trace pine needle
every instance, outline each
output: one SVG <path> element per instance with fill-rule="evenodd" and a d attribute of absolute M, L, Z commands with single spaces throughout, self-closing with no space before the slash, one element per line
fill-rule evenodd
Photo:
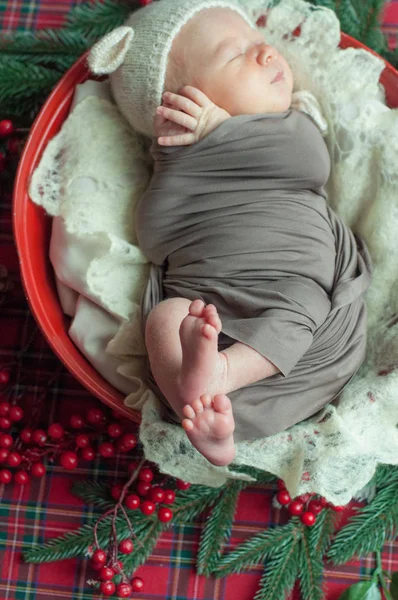
<path fill-rule="evenodd" d="M 241 481 L 234 481 L 225 486 L 221 495 L 207 520 L 202 532 L 197 560 L 197 570 L 199 574 L 203 574 L 209 576 L 216 567 L 222 552 L 223 543 L 228 539 L 231 531 L 237 503 L 241 490 L 245 487 L 245 483 Z"/>

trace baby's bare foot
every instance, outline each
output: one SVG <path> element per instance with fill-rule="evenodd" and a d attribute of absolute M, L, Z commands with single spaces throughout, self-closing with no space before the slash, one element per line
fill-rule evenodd
<path fill-rule="evenodd" d="M 221 330 L 221 322 L 216 309 L 213 305 L 206 306 L 202 300 L 194 300 L 189 307 L 189 313 L 182 322 L 180 328 L 180 338 L 182 349 L 182 362 L 181 371 L 178 378 L 178 386 L 184 403 L 190 404 L 208 390 L 209 383 L 222 368 L 224 361 L 218 352 L 218 335 Z"/>
<path fill-rule="evenodd" d="M 184 407 L 183 413 L 186 418 L 182 420 L 182 425 L 186 432 L 188 437 L 197 450 L 207 458 L 213 464 L 219 466 L 224 466 L 231 463 L 235 455 L 233 432 L 235 427 L 231 403 L 228 397 L 222 394 L 216 395 L 212 399 L 210 395 L 205 394 L 191 404 Z"/>

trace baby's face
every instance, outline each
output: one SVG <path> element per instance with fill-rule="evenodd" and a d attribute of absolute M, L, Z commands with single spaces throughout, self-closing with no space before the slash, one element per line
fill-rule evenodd
<path fill-rule="evenodd" d="M 216 104 L 233 115 L 271 113 L 285 112 L 290 107 L 293 87 L 293 78 L 291 70 L 285 59 L 273 48 L 265 43 L 263 35 L 258 30 L 254 29 L 237 13 L 230 9 L 220 8 L 209 8 L 201 11 L 186 23 L 175 39 L 171 51 L 166 81 L 174 76 L 170 70 L 181 64 L 181 85 L 191 85 L 200 89 Z"/>

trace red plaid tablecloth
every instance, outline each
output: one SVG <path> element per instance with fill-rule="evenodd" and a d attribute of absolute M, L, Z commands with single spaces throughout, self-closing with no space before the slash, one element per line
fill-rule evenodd
<path fill-rule="evenodd" d="M 109 462 L 96 460 L 90 465 L 84 462 L 75 472 L 69 473 L 54 465 L 48 467 L 46 476 L 23 487 L 0 485 L 0 600 L 51 600 L 62 598 L 77 600 L 91 600 L 93 593 L 85 582 L 91 576 L 85 560 L 68 560 L 53 564 L 27 565 L 20 560 L 22 551 L 49 538 L 71 531 L 92 520 L 93 510 L 70 494 L 71 483 L 78 478 L 114 482 L 125 471 L 126 459 L 119 458 Z M 72 378 L 54 355 L 37 329 L 26 302 L 19 278 L 18 262 L 12 236 L 10 200 L 3 200 L 0 206 L 0 263 L 7 267 L 14 283 L 11 301 L 0 310 L 0 364 L 18 361 L 12 371 L 13 397 L 22 395 L 21 406 L 32 407 L 44 392 L 50 379 L 54 381 L 46 398 L 46 409 L 42 421 L 44 428 L 53 421 L 67 422 L 69 415 L 100 404 Z M 188 525 L 176 527 L 162 535 L 150 559 L 136 573 L 145 580 L 145 592 L 135 594 L 136 600 L 252 600 L 262 571 L 261 565 L 240 575 L 220 580 L 207 579 L 196 575 L 194 567 L 201 526 L 200 521 Z M 67 12 L 81 0 L 0 0 L 0 28 L 7 31 L 33 29 L 62 26 Z M 232 545 L 280 520 L 280 513 L 270 507 L 274 490 L 266 486 L 247 489 L 241 495 L 231 540 Z M 368 578 L 374 566 L 373 557 L 367 557 L 338 568 L 328 568 L 325 573 L 328 600 L 336 600 L 345 588 L 360 579 Z M 385 4 L 384 26 L 393 48 L 398 34 L 398 0 Z M 398 542 L 385 545 L 383 556 L 384 568 L 393 571 L 398 570 Z"/>

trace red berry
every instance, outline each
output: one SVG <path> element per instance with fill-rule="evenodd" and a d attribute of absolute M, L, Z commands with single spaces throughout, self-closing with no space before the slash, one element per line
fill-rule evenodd
<path fill-rule="evenodd" d="M 137 443 L 137 440 L 136 436 L 132 433 L 127 433 L 117 439 L 117 449 L 121 452 L 127 452 L 131 450 L 135 447 Z"/>
<path fill-rule="evenodd" d="M 26 444 L 28 444 L 32 441 L 32 437 L 33 431 L 29 428 L 25 428 L 20 432 L 19 436 L 22 441 Z"/>
<path fill-rule="evenodd" d="M 97 549 L 93 554 L 92 558 L 91 559 L 93 563 L 104 565 L 106 561 L 107 556 L 105 551 L 101 549 Z"/>
<path fill-rule="evenodd" d="M 86 414 L 86 419 L 88 423 L 95 426 L 100 425 L 104 422 L 105 418 L 104 414 L 103 414 L 102 410 L 95 408 L 88 410 Z"/>
<path fill-rule="evenodd" d="M 316 515 L 322 512 L 323 508 L 322 504 L 319 501 L 315 500 L 311 500 L 308 504 L 308 510 Z"/>
<path fill-rule="evenodd" d="M 119 423 L 113 423 L 108 426 L 107 431 L 107 432 L 110 437 L 115 439 L 119 437 L 123 432 L 122 428 Z"/>
<path fill-rule="evenodd" d="M 63 438 L 64 434 L 64 429 L 61 424 L 57 423 L 52 423 L 48 429 L 48 435 L 54 440 L 59 440 Z"/>
<path fill-rule="evenodd" d="M 141 502 L 140 497 L 134 494 L 130 494 L 125 498 L 124 503 L 127 509 L 134 510 L 139 508 Z"/>
<path fill-rule="evenodd" d="M 72 429 L 80 429 L 84 427 L 85 423 L 84 419 L 79 415 L 72 415 L 70 418 L 70 425 Z"/>
<path fill-rule="evenodd" d="M 0 448 L 0 463 L 2 463 L 6 462 L 7 458 L 9 454 L 9 452 L 8 450 L 4 448 Z"/>
<path fill-rule="evenodd" d="M 148 516 L 154 513 L 156 508 L 156 506 L 153 502 L 149 501 L 145 501 L 141 504 L 140 509 L 143 514 Z"/>
<path fill-rule="evenodd" d="M 115 568 L 116 573 L 122 573 L 124 569 L 123 563 L 119 560 L 114 563 L 113 566 L 114 570 Z"/>
<path fill-rule="evenodd" d="M 39 446 L 43 446 L 46 443 L 47 439 L 47 435 L 45 431 L 41 429 L 40 429 L 33 431 L 31 439 L 31 441 Z"/>
<path fill-rule="evenodd" d="M 327 498 L 321 497 L 319 501 L 323 508 L 326 508 L 329 504 L 327 500 L 325 499 Z"/>
<path fill-rule="evenodd" d="M 45 466 L 43 463 L 37 462 L 32 465 L 31 474 L 35 477 L 43 477 L 46 471 Z"/>
<path fill-rule="evenodd" d="M 10 429 L 12 425 L 12 423 L 10 419 L 6 417 L 1 417 L 0 420 L 0 428 L 6 430 Z"/>
<path fill-rule="evenodd" d="M 14 154 L 14 155 L 18 154 L 21 148 L 21 144 L 19 139 L 17 138 L 10 138 L 7 142 L 6 147 L 7 145 L 7 150 L 10 154 Z"/>
<path fill-rule="evenodd" d="M 302 513 L 300 517 L 301 522 L 305 525 L 308 526 L 312 526 L 315 524 L 316 520 L 316 515 L 311 512 L 307 511 L 303 513 Z"/>
<path fill-rule="evenodd" d="M 140 592 L 143 590 L 144 584 L 143 580 L 141 578 L 137 577 L 136 577 L 131 580 L 132 591 L 135 592 Z"/>
<path fill-rule="evenodd" d="M 112 580 L 115 575 L 115 571 L 112 567 L 103 566 L 100 571 L 99 574 L 99 579 L 102 581 L 108 581 Z"/>
<path fill-rule="evenodd" d="M 147 483 L 143 481 L 139 481 L 137 484 L 136 488 L 139 495 L 143 497 L 148 495 L 148 494 L 152 487 L 150 483 Z"/>
<path fill-rule="evenodd" d="M 11 482 L 12 478 L 12 474 L 9 470 L 5 469 L 1 469 L 0 472 L 0 483 L 5 484 L 7 484 Z"/>
<path fill-rule="evenodd" d="M 9 382 L 10 375 L 8 370 L 7 369 L 4 369 L 0 370 L 0 384 L 5 385 Z"/>
<path fill-rule="evenodd" d="M 295 500 L 290 503 L 288 507 L 288 511 L 290 515 L 295 516 L 299 515 L 303 512 L 304 508 L 304 504 L 297 500 Z"/>
<path fill-rule="evenodd" d="M 1 434 L 0 435 L 0 447 L 8 449 L 12 447 L 13 443 L 13 439 L 12 436 L 8 434 L 3 433 Z"/>
<path fill-rule="evenodd" d="M 10 409 L 9 413 L 9 417 L 11 421 L 16 422 L 20 421 L 23 417 L 24 416 L 24 412 L 22 408 L 18 406 L 12 406 Z"/>
<path fill-rule="evenodd" d="M 158 513 L 158 518 L 160 521 L 165 523 L 170 521 L 172 519 L 173 515 L 172 511 L 169 508 L 165 507 L 160 507 Z"/>
<path fill-rule="evenodd" d="M 17 471 L 14 477 L 14 481 L 19 485 L 24 485 L 29 482 L 29 476 L 27 472 L 23 470 L 18 470 L 20 471 Z"/>
<path fill-rule="evenodd" d="M 112 596 L 114 593 L 116 589 L 116 585 L 111 581 L 105 581 L 100 584 L 100 592 L 105 596 Z"/>
<path fill-rule="evenodd" d="M 88 435 L 84 434 L 80 434 L 76 436 L 76 446 L 79 448 L 87 448 L 90 444 L 90 439 Z"/>
<path fill-rule="evenodd" d="M 176 497 L 175 491 L 171 489 L 166 489 L 164 490 L 165 494 L 163 501 L 164 504 L 173 504 L 175 500 L 175 495 Z"/>
<path fill-rule="evenodd" d="M 112 486 L 111 491 L 111 495 L 113 499 L 117 501 L 119 500 L 122 493 L 123 486 L 119 484 Z"/>
<path fill-rule="evenodd" d="M 311 497 L 311 494 L 307 493 L 308 494 L 303 494 L 297 497 L 297 499 L 305 504 L 306 504 Z"/>
<path fill-rule="evenodd" d="M 152 470 L 149 468 L 142 468 L 139 473 L 138 475 L 138 479 L 147 483 L 150 483 L 153 479 L 154 475 Z"/>
<path fill-rule="evenodd" d="M 286 506 L 290 504 L 291 500 L 291 498 L 289 492 L 286 490 L 282 490 L 280 491 L 279 491 L 276 497 L 277 501 L 283 506 Z"/>
<path fill-rule="evenodd" d="M 130 539 L 126 539 L 122 541 L 121 541 L 119 545 L 119 552 L 123 554 L 129 554 L 134 551 L 134 546 L 132 540 Z"/>
<path fill-rule="evenodd" d="M 139 0 L 140 4 L 142 7 L 147 6 L 152 3 L 153 0 Z"/>
<path fill-rule="evenodd" d="M 165 497 L 165 490 L 159 486 L 154 486 L 149 492 L 149 499 L 154 502 L 157 503 L 162 503 Z"/>
<path fill-rule="evenodd" d="M 130 475 L 137 470 L 138 463 L 137 461 L 134 461 L 130 462 L 127 468 L 127 470 Z"/>
<path fill-rule="evenodd" d="M 188 489 L 191 485 L 189 482 L 178 479 L 176 481 L 176 485 L 179 490 L 184 490 Z"/>
<path fill-rule="evenodd" d="M 11 452 L 8 457 L 7 460 L 8 465 L 11 467 L 17 467 L 21 464 L 22 460 L 22 459 L 21 455 L 17 452 Z"/>
<path fill-rule="evenodd" d="M 286 485 L 285 485 L 284 481 L 279 479 L 277 482 L 277 487 L 279 491 L 284 490 L 286 489 Z"/>
<path fill-rule="evenodd" d="M 4 417 L 8 416 L 11 406 L 9 402 L 1 402 L 0 405 L 0 417 Z"/>
<path fill-rule="evenodd" d="M 341 512 L 345 510 L 346 506 L 338 506 L 330 505 L 330 507 L 333 511 L 337 512 Z"/>
<path fill-rule="evenodd" d="M 14 126 L 12 122 L 13 121 L 6 119 L 8 120 L 4 120 L 0 121 L 0 137 L 6 137 L 14 132 Z"/>
<path fill-rule="evenodd" d="M 83 449 L 81 455 L 83 460 L 88 461 L 90 461 L 94 459 L 95 457 L 95 453 L 93 448 L 89 447 Z"/>
<path fill-rule="evenodd" d="M 115 456 L 116 450 L 115 452 L 115 448 L 113 444 L 109 442 L 104 442 L 99 445 L 98 451 L 99 450 L 100 455 L 105 458 L 109 458 Z"/>
<path fill-rule="evenodd" d="M 116 594 L 121 598 L 128 598 L 131 596 L 132 592 L 132 588 L 130 584 L 126 583 L 120 583 L 116 588 Z"/>
<path fill-rule="evenodd" d="M 62 467 L 68 470 L 72 470 L 76 468 L 78 464 L 78 458 L 75 452 L 68 451 L 61 453 L 60 459 L 60 463 Z"/>

